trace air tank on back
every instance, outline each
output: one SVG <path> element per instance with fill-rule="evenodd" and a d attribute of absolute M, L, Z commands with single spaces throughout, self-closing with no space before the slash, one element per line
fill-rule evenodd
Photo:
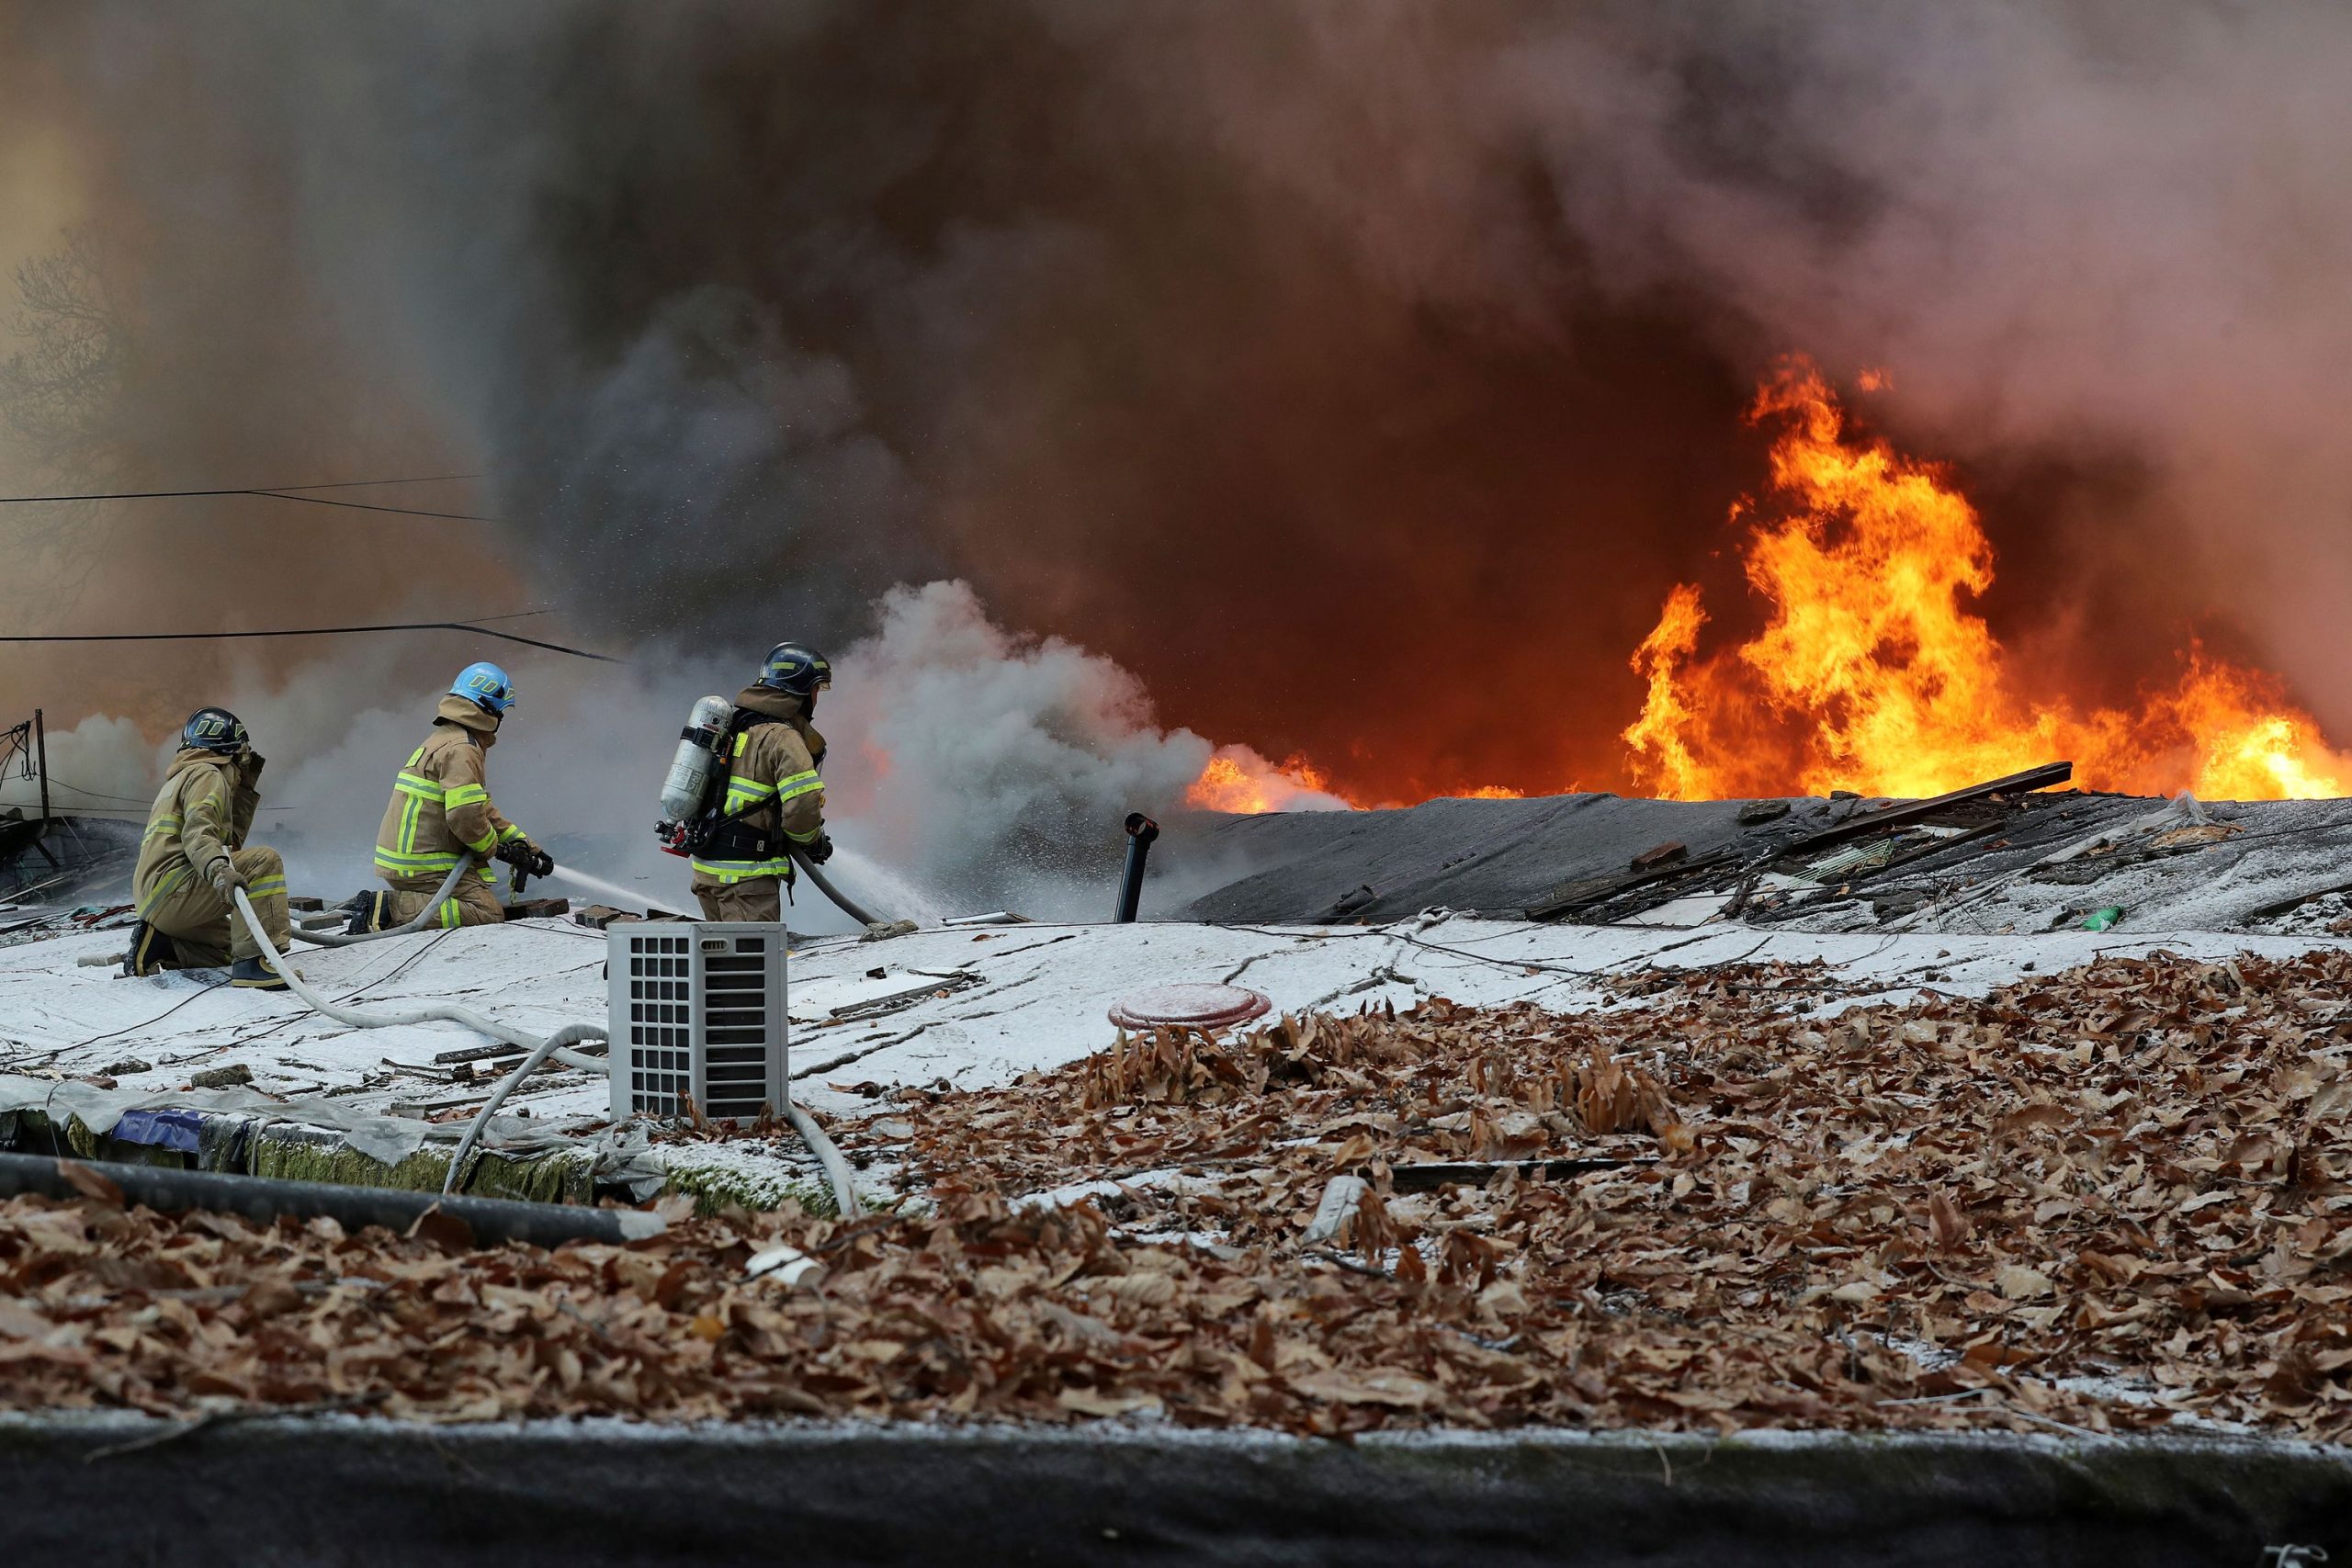
<path fill-rule="evenodd" d="M 710 694 L 695 702 L 666 777 L 659 801 L 665 820 L 681 823 L 699 814 L 718 761 L 718 750 L 731 717 L 733 705 L 724 697 Z"/>

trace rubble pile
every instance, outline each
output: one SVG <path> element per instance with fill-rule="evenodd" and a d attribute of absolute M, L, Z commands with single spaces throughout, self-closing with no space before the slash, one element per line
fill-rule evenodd
<path fill-rule="evenodd" d="M 123 1212 L 106 1199 L 0 1205 L 0 1404 L 196 1411 L 273 1404 L 451 1418 L 606 1412 L 664 1419 L 769 1414 L 1063 1420 L 1125 1414 L 1337 1435 L 1387 1424 L 2134 1429 L 2187 1417 L 2335 1440 L 2352 1425 L 2352 1194 L 2336 1180 L 2352 1100 L 2352 955 L 2324 951 L 2289 960 L 2113 959 L 1966 1001 L 1935 993 L 1819 1016 L 1810 970 L 1695 972 L 1622 1010 L 1575 1015 L 1430 1003 L 1410 1013 L 1289 1019 L 1236 1041 L 1163 1032 L 994 1090 L 878 1090 L 876 1113 L 835 1131 L 859 1158 L 898 1160 L 906 1210 L 852 1222 L 734 1212 L 635 1246 L 468 1250 L 458 1238 Z"/>

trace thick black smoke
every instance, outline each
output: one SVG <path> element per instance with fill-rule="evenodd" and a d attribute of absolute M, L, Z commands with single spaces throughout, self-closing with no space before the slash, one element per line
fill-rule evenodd
<path fill-rule="evenodd" d="M 2339 286 L 2352 226 L 2338 175 L 2352 21 L 2334 6 L 1454 4 L 1056 1 L 314 6 L 0 7 L 9 77 L 41 84 L 0 112 L 67 141 L 94 220 L 119 234 L 145 308 L 148 377 L 129 390 L 124 432 L 145 460 L 479 461 L 507 565 L 596 635 L 734 651 L 784 635 L 856 636 L 886 587 L 956 574 L 1002 619 L 1098 647 L 1140 675 L 1170 719 L 1279 755 L 1301 748 L 1363 794 L 1617 782 L 1616 731 L 1637 700 L 1624 660 L 1671 581 L 1725 571 L 1726 507 L 1758 477 L 1738 412 L 1759 367 L 1783 350 L 1892 376 L 1875 415 L 1915 445 L 1962 460 L 2008 559 L 1995 621 L 2078 678 L 2124 683 L 2161 665 L 2192 617 L 2221 615 L 2340 720 L 2352 717 L 2327 603 L 2352 565 L 2336 517 L 2352 492 L 2337 423 L 2352 325 Z M 360 556 L 379 580 L 489 570 L 442 546 L 425 562 Z"/>

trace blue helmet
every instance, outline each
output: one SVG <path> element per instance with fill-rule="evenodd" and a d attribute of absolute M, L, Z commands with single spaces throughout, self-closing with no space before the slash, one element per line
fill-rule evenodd
<path fill-rule="evenodd" d="M 819 690 L 831 685 L 831 664 L 824 655 L 803 644 L 789 642 L 780 643 L 766 655 L 758 684 L 809 699 Z"/>
<path fill-rule="evenodd" d="M 223 708 L 208 706 L 198 709 L 189 716 L 183 728 L 181 741 L 183 749 L 199 750 L 223 754 L 234 754 L 250 744 L 250 738 L 245 728 L 233 714 Z"/>
<path fill-rule="evenodd" d="M 518 701 L 518 692 L 507 673 L 498 666 L 488 662 L 476 662 L 461 671 L 449 690 L 451 694 L 468 699 L 488 713 L 502 716 Z"/>

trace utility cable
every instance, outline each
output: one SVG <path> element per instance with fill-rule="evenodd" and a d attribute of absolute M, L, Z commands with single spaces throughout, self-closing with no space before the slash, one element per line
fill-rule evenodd
<path fill-rule="evenodd" d="M 484 515 L 331 500 L 300 492 L 323 490 L 368 488 L 481 478 L 479 474 L 450 474 L 401 479 L 300 485 L 173 490 L 133 492 L 96 492 L 0 497 L 0 505 L 172 499 L 247 497 L 271 499 L 318 505 L 452 520 L 495 523 L 501 520 Z"/>
<path fill-rule="evenodd" d="M 0 644 L 62 644 L 188 640 L 213 640 L 353 635 L 433 630 L 451 630 L 486 637 L 597 661 L 621 663 L 626 661 L 616 657 L 492 629 L 472 622 L 447 621 L 440 622 L 380 624 L 322 627 L 173 633 L 0 635 Z"/>
<path fill-rule="evenodd" d="M 437 519 L 494 524 L 502 520 L 491 516 L 352 502 L 274 491 L 255 491 L 243 493 L 254 496 L 328 507 Z"/>

